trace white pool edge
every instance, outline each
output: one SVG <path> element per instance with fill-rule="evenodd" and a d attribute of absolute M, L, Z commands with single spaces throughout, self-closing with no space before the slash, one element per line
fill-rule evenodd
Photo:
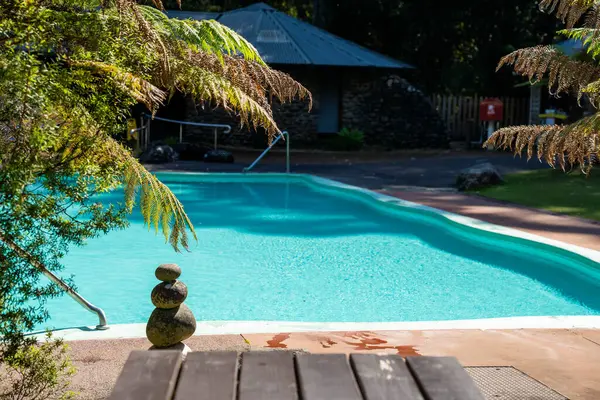
<path fill-rule="evenodd" d="M 195 336 L 210 335 L 233 335 L 258 333 L 356 331 L 383 331 L 400 330 L 409 331 L 432 330 L 500 330 L 523 329 L 600 329 L 600 316 L 539 316 L 535 317 L 513 317 L 463 320 L 403 322 L 302 322 L 268 321 L 198 321 Z M 387 204 L 395 204 L 402 207 L 417 209 L 436 214 L 456 223 L 472 228 L 549 245 L 581 256 L 600 264 L 600 252 L 590 249 L 551 239 L 512 228 L 497 225 L 473 218 L 434 208 L 363 188 L 308 174 L 260 173 L 248 174 L 222 173 L 174 172 L 178 174 L 195 175 L 262 177 L 275 176 L 293 176 L 317 185 L 328 186 L 365 194 L 377 201 Z M 69 341 L 136 338 L 144 338 L 146 323 L 136 324 L 116 324 L 103 331 L 96 330 L 92 327 L 74 328 L 54 330 L 54 335 Z M 31 333 L 42 340 L 46 333 Z M 163 174 L 172 173 L 160 171 Z"/>
<path fill-rule="evenodd" d="M 600 316 L 542 316 L 538 317 L 517 317 L 465 320 L 407 322 L 296 322 L 274 321 L 198 321 L 194 336 L 221 335 L 267 334 L 307 332 L 378 331 L 481 330 L 557 329 L 600 329 Z M 92 327 L 73 328 L 53 331 L 53 335 L 68 341 L 122 339 L 145 338 L 146 323 L 124 324 L 112 325 L 106 330 L 96 330 Z M 42 333 L 31 334 L 41 340 L 46 336 Z"/>

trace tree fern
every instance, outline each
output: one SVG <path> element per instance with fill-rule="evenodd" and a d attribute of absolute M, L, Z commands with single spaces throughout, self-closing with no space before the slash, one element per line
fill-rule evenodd
<path fill-rule="evenodd" d="M 79 114 L 94 131 L 94 141 L 110 144 L 115 163 L 120 163 L 128 208 L 132 206 L 136 187 L 141 186 L 141 207 L 145 222 L 163 232 L 176 248 L 178 239 L 186 247 L 185 227 L 192 228 L 180 204 L 165 187 L 143 170 L 124 148 L 117 152 L 119 144 L 109 137 L 120 128 L 114 124 L 114 117 L 125 119 L 130 99 L 144 104 L 153 112 L 165 102 L 167 94 L 177 90 L 199 100 L 212 102 L 237 114 L 242 124 L 252 127 L 264 126 L 271 139 L 279 130 L 273 118 L 269 95 L 283 102 L 297 97 L 310 99 L 310 93 L 286 74 L 271 69 L 263 62 L 255 48 L 238 34 L 214 21 L 171 20 L 163 13 L 160 1 L 155 2 L 157 8 L 141 6 L 132 0 L 109 0 L 98 3 L 101 10 L 94 9 L 90 2 L 84 10 L 71 0 L 47 0 L 39 3 L 23 4 L 14 3 L 14 7 L 2 7 L 6 32 L 34 15 L 33 22 L 41 29 L 29 33 L 29 47 L 36 55 L 29 52 L 29 60 L 34 63 L 35 74 L 48 78 L 41 68 L 51 68 L 46 71 L 61 79 L 50 79 L 43 98 L 47 106 L 62 109 L 73 107 L 62 103 L 75 99 Z M 86 92 L 100 88 L 118 93 L 118 101 L 112 104 L 86 104 Z M 3 48 L 7 56 L 20 46 L 27 36 L 10 35 Z M 37 56 L 41 52 L 55 53 L 55 62 L 48 63 Z M 15 136 L 27 139 L 34 131 L 21 130 Z M 106 102 L 107 97 L 97 96 L 97 101 Z M 52 94 L 52 90 L 62 92 L 62 96 Z M 75 152 L 80 151 L 75 144 L 70 144 Z M 84 30 L 88 37 L 78 36 Z M 69 116 L 60 116 L 61 120 L 68 120 Z M 23 89 L 34 89 L 24 84 Z"/>
<path fill-rule="evenodd" d="M 596 59 L 600 54 L 600 3 L 593 0 L 542 0 L 539 7 L 543 10 L 554 13 L 566 24 L 566 28 L 558 32 L 561 36 L 582 41 L 590 60 L 580 61 L 572 59 L 551 46 L 540 46 L 518 50 L 502 58 L 497 68 L 510 64 L 517 73 L 528 78 L 534 83 L 546 78 L 551 95 L 572 94 L 579 100 L 585 95 L 596 109 L 600 103 L 600 67 Z M 518 155 L 526 150 L 528 159 L 535 155 L 554 167 L 558 166 L 564 169 L 568 165 L 579 165 L 582 170 L 587 172 L 592 168 L 593 162 L 600 151 L 600 115 L 597 110 L 593 115 L 584 118 L 572 124 L 564 126 L 520 126 L 504 128 L 494 133 L 483 146 L 493 145 L 500 148 L 513 150 Z"/>
<path fill-rule="evenodd" d="M 126 121 L 133 106 L 141 102 L 154 112 L 167 101 L 167 96 L 178 90 L 200 101 L 209 101 L 231 110 L 248 126 L 263 126 L 271 136 L 278 132 L 267 94 L 283 102 L 296 97 L 311 97 L 306 89 L 287 75 L 270 69 L 248 42 L 231 30 L 213 21 L 202 22 L 170 20 L 160 11 L 162 2 L 154 0 L 157 9 L 140 6 L 133 0 L 2 0 L 0 4 L 0 284 L 0 325 L 0 363 L 5 351 L 24 341 L 23 332 L 30 331 L 46 320 L 45 299 L 61 294 L 60 288 L 39 280 L 44 269 L 59 274 L 63 267 L 61 261 L 71 247 L 85 244 L 87 240 L 127 226 L 127 215 L 139 206 L 145 225 L 163 235 L 176 251 L 188 247 L 190 238 L 196 238 L 196 233 L 182 205 L 171 191 L 140 164 L 117 138 L 126 131 Z M 121 202 L 104 205 L 97 196 L 118 189 L 125 191 Z"/>

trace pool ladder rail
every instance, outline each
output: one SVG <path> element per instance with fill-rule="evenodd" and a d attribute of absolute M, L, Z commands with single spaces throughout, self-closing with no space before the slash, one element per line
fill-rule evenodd
<path fill-rule="evenodd" d="M 266 155 L 275 145 L 278 142 L 283 138 L 286 142 L 286 173 L 290 173 L 290 143 L 289 134 L 287 131 L 283 131 L 274 139 L 267 149 L 265 149 L 251 165 L 243 169 L 243 174 L 251 171 Z"/>
<path fill-rule="evenodd" d="M 105 330 L 109 329 L 105 313 L 102 309 L 94 305 L 88 301 L 78 293 L 65 282 L 49 270 L 40 262 L 26 252 L 12 240 L 4 235 L 4 232 L 0 231 L 0 241 L 4 242 L 9 247 L 21 257 L 27 261 L 44 275 L 51 281 L 60 287 L 72 298 L 87 310 L 98 315 L 99 322 L 95 329 L 99 330 Z"/>

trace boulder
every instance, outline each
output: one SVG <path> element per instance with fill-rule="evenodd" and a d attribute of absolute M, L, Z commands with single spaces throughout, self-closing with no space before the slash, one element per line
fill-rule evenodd
<path fill-rule="evenodd" d="M 196 321 L 194 316 L 190 309 L 184 303 L 179 306 L 171 309 L 162 309 L 156 308 L 152 313 L 147 324 L 146 331 L 147 337 L 152 344 L 157 347 L 165 347 L 172 346 L 192 336 L 196 329 Z"/>
<path fill-rule="evenodd" d="M 181 268 L 176 264 L 162 264 L 155 270 L 155 275 L 157 279 L 164 282 L 168 282 L 176 280 L 181 274 Z"/>
<path fill-rule="evenodd" d="M 173 162 L 178 160 L 178 154 L 174 151 L 172 147 L 164 144 L 153 144 L 150 148 L 143 152 L 140 156 L 140 162 L 144 163 L 153 164 L 166 163 Z"/>
<path fill-rule="evenodd" d="M 156 286 L 151 293 L 151 301 L 156 308 L 169 309 L 177 307 L 185 301 L 188 293 L 187 287 L 182 281 L 175 281 L 173 282 L 164 282 Z"/>
<path fill-rule="evenodd" d="M 211 150 L 205 154 L 204 159 L 205 162 L 226 163 L 234 163 L 234 158 L 231 152 L 223 150 Z"/>
<path fill-rule="evenodd" d="M 496 168 L 490 163 L 480 163 L 464 170 L 457 176 L 456 183 L 457 188 L 462 191 L 471 190 L 496 185 L 503 182 L 503 178 Z"/>

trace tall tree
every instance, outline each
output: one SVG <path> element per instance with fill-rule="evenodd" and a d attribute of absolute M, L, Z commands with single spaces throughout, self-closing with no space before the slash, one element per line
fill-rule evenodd
<path fill-rule="evenodd" d="M 545 41 L 549 43 L 553 37 L 555 29 L 555 20 L 538 12 L 535 0 L 459 0 L 451 2 L 442 2 L 431 0 L 347 0 L 343 2 L 332 0 L 319 0 L 330 5 L 322 8 L 329 11 L 327 29 L 343 37 L 414 65 L 417 69 L 415 78 L 426 88 L 431 91 L 503 93 L 512 90 L 516 81 L 510 72 L 495 76 L 493 70 L 500 56 L 513 49 Z"/>
<path fill-rule="evenodd" d="M 499 68 L 505 65 L 511 65 L 516 73 L 536 82 L 547 77 L 549 90 L 556 95 L 565 94 L 574 96 L 579 100 L 585 96 L 596 109 L 600 99 L 600 67 L 596 58 L 600 55 L 600 4 L 593 0 L 541 0 L 540 5 L 543 10 L 556 13 L 557 18 L 566 23 L 566 28 L 558 33 L 563 36 L 585 42 L 588 58 L 573 59 L 551 46 L 538 46 L 516 50 L 500 60 Z M 600 151 L 600 112 L 597 111 L 569 125 L 518 126 L 500 129 L 485 144 L 511 149 L 518 155 L 525 151 L 529 159 L 535 155 L 552 166 L 558 165 L 565 170 L 567 164 L 578 165 L 585 172 L 589 172 Z"/>

